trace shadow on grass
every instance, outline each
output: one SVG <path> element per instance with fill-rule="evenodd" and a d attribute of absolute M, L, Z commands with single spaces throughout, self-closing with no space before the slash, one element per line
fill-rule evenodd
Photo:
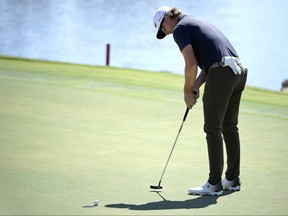
<path fill-rule="evenodd" d="M 82 206 L 82 208 L 94 208 L 98 206 L 95 205 L 85 205 L 87 206 Z"/>
<path fill-rule="evenodd" d="M 224 191 L 222 195 L 223 196 L 199 196 L 193 199 L 189 199 L 184 201 L 174 201 L 166 200 L 160 193 L 155 191 L 151 191 L 151 192 L 155 192 L 163 199 L 162 201 L 146 203 L 147 204 L 138 204 L 140 205 L 132 204 L 126 204 L 122 203 L 116 204 L 110 204 L 105 206 L 105 207 L 112 208 L 119 208 L 123 209 L 126 208 L 130 210 L 138 210 L 142 211 L 155 210 L 161 210 L 182 209 L 196 209 L 203 208 L 207 207 L 211 205 L 217 204 L 217 199 L 230 194 L 234 192 L 230 191 Z"/>

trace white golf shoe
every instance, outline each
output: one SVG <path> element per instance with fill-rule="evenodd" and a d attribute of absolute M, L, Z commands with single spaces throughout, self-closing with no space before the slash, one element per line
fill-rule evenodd
<path fill-rule="evenodd" d="M 217 185 L 213 185 L 211 184 L 207 181 L 208 182 L 199 187 L 195 188 L 189 188 L 188 193 L 188 194 L 195 195 L 206 196 L 204 195 L 213 196 L 220 196 L 223 192 L 223 188 L 221 183 L 220 181 Z"/>
<path fill-rule="evenodd" d="M 241 186 L 241 182 L 239 177 L 237 177 L 230 181 L 225 178 L 222 181 L 223 189 L 226 189 L 232 191 L 240 191 Z"/>

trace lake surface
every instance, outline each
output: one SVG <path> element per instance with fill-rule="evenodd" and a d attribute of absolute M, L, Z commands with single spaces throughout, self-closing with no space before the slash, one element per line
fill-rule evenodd
<path fill-rule="evenodd" d="M 141 69 L 152 71 L 167 71 L 183 75 L 184 67 L 184 61 L 182 56 L 171 36 L 161 40 L 155 39 L 156 31 L 153 25 L 152 16 L 157 8 L 164 5 L 181 7 L 184 13 L 201 17 L 213 23 L 226 34 L 242 59 L 242 61 L 249 70 L 248 85 L 274 90 L 280 90 L 283 79 L 288 79 L 288 70 L 286 64 L 286 52 L 288 48 L 288 1 L 284 0 L 192 0 L 68 0 L 0 0 L 0 55 L 4 55 L 92 65 L 105 65 L 106 47 L 107 42 L 111 44 L 111 66 Z"/>

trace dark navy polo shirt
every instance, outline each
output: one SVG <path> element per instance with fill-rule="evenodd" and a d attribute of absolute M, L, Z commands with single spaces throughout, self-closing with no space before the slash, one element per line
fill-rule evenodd
<path fill-rule="evenodd" d="M 223 56 L 231 56 L 238 57 L 237 53 L 229 41 L 221 31 L 214 26 L 208 22 L 198 18 L 191 16 L 186 15 L 182 15 L 179 21 L 175 27 L 173 32 L 173 36 L 175 41 L 178 45 L 181 52 L 182 52 L 183 48 L 189 44 L 191 44 L 193 48 L 196 59 L 200 68 L 208 73 L 208 69 L 213 63 L 221 61 Z"/>

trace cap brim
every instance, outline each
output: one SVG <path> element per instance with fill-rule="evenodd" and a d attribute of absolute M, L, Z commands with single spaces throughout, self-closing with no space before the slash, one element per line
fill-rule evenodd
<path fill-rule="evenodd" d="M 156 34 L 157 39 L 163 39 L 166 35 L 163 31 L 159 30 L 158 29 L 157 36 Z"/>

